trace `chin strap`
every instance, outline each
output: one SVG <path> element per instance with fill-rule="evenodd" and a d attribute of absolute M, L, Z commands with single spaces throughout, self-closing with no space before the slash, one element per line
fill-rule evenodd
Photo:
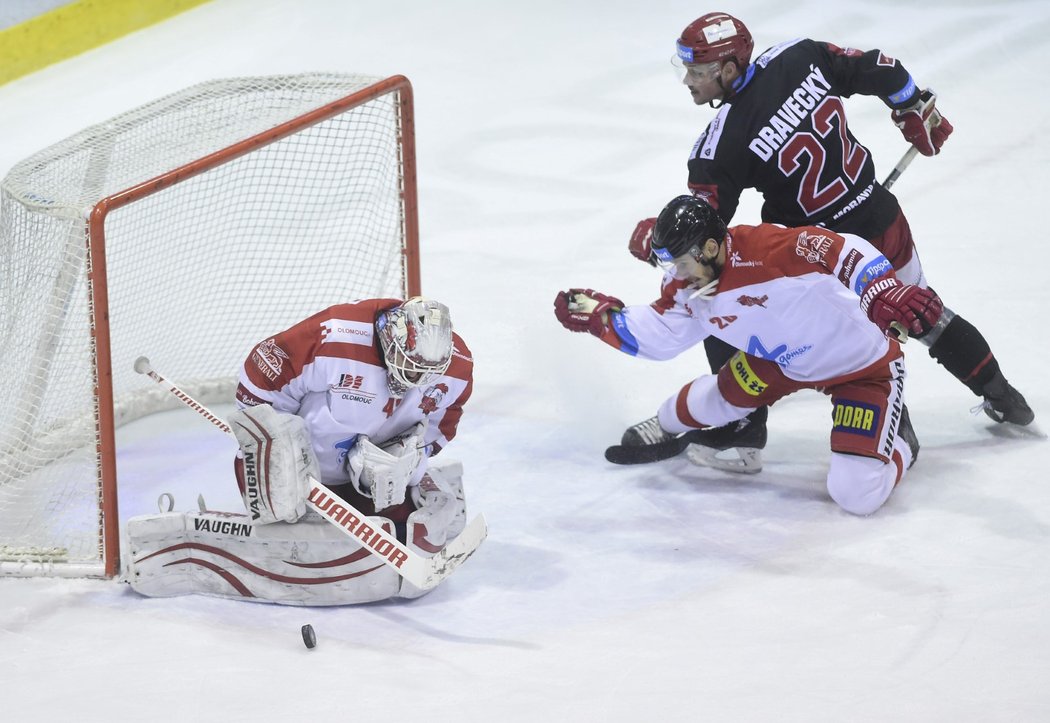
<path fill-rule="evenodd" d="M 711 298 L 717 293 L 718 279 L 714 279 L 705 285 L 693 291 L 693 293 L 689 295 L 689 300 L 700 298 L 706 300 Z"/>

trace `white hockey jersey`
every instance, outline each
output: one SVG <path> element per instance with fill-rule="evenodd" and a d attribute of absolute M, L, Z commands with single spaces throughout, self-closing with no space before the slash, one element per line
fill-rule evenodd
<path fill-rule="evenodd" d="M 322 484 L 343 484 L 349 479 L 344 468 L 346 454 L 361 433 L 367 435 L 376 445 L 393 438 L 422 421 L 427 425 L 424 439 L 431 456 L 454 439 L 465 402 L 472 392 L 473 361 L 469 350 L 457 334 L 453 334 L 453 360 L 445 374 L 426 387 L 409 389 L 401 399 L 390 394 L 374 327 L 377 314 L 400 303 L 398 299 L 374 299 L 332 306 L 259 343 L 248 356 L 241 371 L 235 400 L 241 408 L 266 403 L 279 411 L 300 415 L 305 421 L 321 468 Z"/>
<path fill-rule="evenodd" d="M 834 381 L 885 359 L 892 343 L 859 307 L 859 295 L 874 278 L 895 274 L 888 260 L 869 243 L 854 235 L 842 235 L 817 227 L 787 228 L 777 225 L 733 226 L 726 248 L 726 262 L 719 279 L 717 291 L 712 297 L 694 296 L 694 290 L 668 274 L 664 275 L 661 298 L 649 305 L 630 306 L 611 316 L 611 330 L 602 339 L 625 352 L 651 359 L 669 359 L 712 335 L 749 354 L 777 363 L 787 377 L 802 382 Z"/>

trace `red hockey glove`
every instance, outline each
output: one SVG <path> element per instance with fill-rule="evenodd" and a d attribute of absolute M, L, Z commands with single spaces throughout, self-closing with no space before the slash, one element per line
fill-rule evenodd
<path fill-rule="evenodd" d="M 870 319 L 888 336 L 896 338 L 902 342 L 906 341 L 909 335 L 920 337 L 934 326 L 943 312 L 943 303 L 932 290 L 913 285 L 905 285 L 893 277 L 882 277 L 873 282 L 861 295 L 861 307 Z"/>
<path fill-rule="evenodd" d="M 936 95 L 928 89 L 921 92 L 918 100 L 910 107 L 891 112 L 891 117 L 909 143 L 915 146 L 923 156 L 932 156 L 937 154 L 945 140 L 953 132 L 953 127 L 935 108 Z"/>
<path fill-rule="evenodd" d="M 559 322 L 567 329 L 574 332 L 588 332 L 600 338 L 607 323 L 607 312 L 624 308 L 624 303 L 619 299 L 588 289 L 571 289 L 557 294 L 554 304 L 555 314 Z"/>
<path fill-rule="evenodd" d="M 633 256 L 654 266 L 656 265 L 655 259 L 652 257 L 651 244 L 653 229 L 657 220 L 656 218 L 647 218 L 639 222 L 631 236 L 629 242 L 629 251 Z"/>

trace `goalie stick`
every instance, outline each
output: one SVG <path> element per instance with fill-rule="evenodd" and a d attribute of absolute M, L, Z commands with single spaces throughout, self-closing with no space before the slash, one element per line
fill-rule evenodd
<path fill-rule="evenodd" d="M 382 528 L 369 525 L 365 514 L 334 494 L 318 481 L 310 477 L 307 505 L 328 522 L 359 544 L 410 583 L 423 590 L 429 590 L 438 585 L 474 553 L 487 536 L 487 525 L 481 513 L 466 525 L 463 532 L 432 557 L 427 557 L 414 552 Z M 171 394 L 221 430 L 233 437 L 232 431 L 227 423 L 151 367 L 149 359 L 143 356 L 134 362 L 135 371 L 166 387 Z"/>

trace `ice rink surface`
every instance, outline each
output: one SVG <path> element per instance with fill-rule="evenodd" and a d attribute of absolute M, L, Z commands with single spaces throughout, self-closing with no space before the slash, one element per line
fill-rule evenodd
<path fill-rule="evenodd" d="M 922 446 L 919 462 L 885 507 L 872 518 L 851 518 L 826 497 L 830 404 L 816 393 L 795 395 L 773 409 L 764 472 L 746 479 L 695 467 L 683 459 L 628 469 L 606 464 L 602 449 L 705 368 L 702 349 L 661 364 L 633 359 L 556 324 L 551 301 L 560 288 L 588 285 L 636 303 L 655 299 L 660 276 L 625 251 L 633 225 L 685 190 L 686 154 L 714 111 L 694 105 L 668 65 L 679 30 L 708 9 L 731 11 L 750 25 L 758 50 L 799 35 L 899 56 L 920 84 L 933 86 L 955 131 L 938 158 L 918 158 L 896 185 L 932 285 L 987 336 L 1007 375 L 1050 429 L 1046 363 L 1049 253 L 1045 229 L 1050 110 L 1043 85 L 1050 44 L 1050 2 L 727 2 L 716 8 L 683 2 L 380 2 L 217 0 L 120 41 L 0 87 L 0 170 L 86 126 L 180 88 L 212 78 L 325 70 L 408 75 L 416 89 L 424 292 L 449 304 L 457 329 L 474 351 L 477 381 L 457 438 L 443 455 L 463 461 L 470 512 L 485 512 L 491 538 L 445 585 L 420 600 L 331 609 L 300 609 L 196 597 L 146 600 L 119 582 L 0 579 L 0 696 L 6 721 L 324 721 L 420 719 L 431 721 L 1050 721 L 1050 443 L 1011 437 L 969 410 L 978 400 L 911 343 L 906 399 Z M 173 492 L 178 509 L 193 509 L 201 492 L 212 509 L 241 509 L 229 471 L 232 443 L 186 411 L 156 416 L 119 432 L 122 515 L 152 512 L 159 492 Z M 883 178 L 907 147 L 879 100 L 857 96 L 846 103 L 855 134 L 873 151 Z M 749 194 L 734 221 L 757 222 L 759 202 Z M 318 632 L 318 648 L 305 650 L 298 629 L 309 621 Z"/>

